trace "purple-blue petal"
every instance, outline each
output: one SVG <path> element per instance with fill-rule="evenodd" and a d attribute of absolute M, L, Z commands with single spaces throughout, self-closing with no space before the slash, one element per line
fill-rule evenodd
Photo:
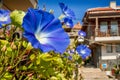
<path fill-rule="evenodd" d="M 67 17 L 72 18 L 70 19 L 75 19 L 75 13 L 63 3 L 59 3 L 59 5 L 61 9 L 63 14 Z"/>
<path fill-rule="evenodd" d="M 0 22 L 0 28 L 2 28 L 2 24 Z"/>
<path fill-rule="evenodd" d="M 45 45 L 49 45 L 54 46 L 55 49 L 54 49 L 57 53 L 57 51 L 61 53 L 65 51 L 66 48 L 64 47 L 67 47 L 70 41 L 69 40 L 68 34 L 67 34 L 61 26 L 63 26 L 59 23 L 61 22 L 57 19 L 54 20 L 50 22 L 52 23 L 47 24 L 49 25 L 45 27 L 47 28 L 44 28 L 41 32 L 41 33 L 45 33 L 46 34 L 42 37 L 45 38 L 49 41 L 45 43 L 47 44 Z M 61 45 L 63 46 L 60 46 Z"/>
<path fill-rule="evenodd" d="M 25 16 L 23 20 L 23 22 L 24 22 L 23 25 L 29 25 L 29 28 L 28 27 L 25 27 L 23 26 L 23 28 L 25 28 L 26 31 L 28 32 L 32 32 L 35 33 L 36 32 L 36 30 L 41 30 L 44 29 L 46 27 L 46 25 L 48 25 L 48 23 L 50 23 L 54 19 L 54 16 L 49 14 L 49 13 L 42 10 L 32 9 L 32 8 L 29 8 L 27 14 Z M 46 16 L 48 17 L 46 18 Z M 40 28 L 39 26 L 41 26 Z M 26 23 L 24 24 L 24 23 Z M 31 31 L 31 30 L 33 30 Z M 34 26 L 34 27 L 33 26 Z M 39 29 L 38 29 L 39 28 Z M 40 31 L 39 31 L 40 32 Z"/>
<path fill-rule="evenodd" d="M 10 15 L 10 11 L 8 10 L 0 9 L 0 19 L 1 17 L 0 22 L 0 27 L 4 24 L 10 24 L 11 22 Z M 4 17 L 5 19 L 6 20 L 3 19 Z"/>
<path fill-rule="evenodd" d="M 78 53 L 82 58 L 83 59 L 84 59 L 89 56 L 90 56 L 91 51 L 86 45 L 80 44 L 82 45 L 78 45 L 76 49 Z M 81 52 L 84 51 L 84 54 Z"/>
<path fill-rule="evenodd" d="M 75 50 L 73 49 L 69 51 L 71 52 L 69 53 L 75 53 Z"/>
<path fill-rule="evenodd" d="M 28 41 L 31 42 L 32 46 L 35 48 L 39 48 L 40 43 L 39 42 L 35 37 L 34 34 L 30 33 L 25 31 L 23 34 L 25 38 L 27 38 Z"/>
<path fill-rule="evenodd" d="M 72 56 L 69 56 L 68 59 L 71 60 L 72 60 Z"/>
<path fill-rule="evenodd" d="M 73 23 L 72 19 L 66 17 L 65 19 L 64 17 L 64 23 L 71 28 L 73 27 Z"/>
<path fill-rule="evenodd" d="M 63 3 L 59 3 L 60 8 L 63 10 L 65 7 L 68 7 L 64 5 L 66 4 Z"/>
<path fill-rule="evenodd" d="M 76 19 L 75 16 L 74 12 L 70 9 L 68 8 L 66 8 L 63 10 L 65 15 L 70 18 L 72 19 Z"/>
<path fill-rule="evenodd" d="M 78 32 L 79 37 L 80 36 L 85 37 L 86 36 L 86 32 L 85 32 L 81 30 Z"/>

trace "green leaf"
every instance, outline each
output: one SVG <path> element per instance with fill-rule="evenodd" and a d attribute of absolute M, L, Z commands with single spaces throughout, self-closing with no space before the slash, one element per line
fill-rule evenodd
<path fill-rule="evenodd" d="M 13 48 L 9 47 L 8 46 L 7 51 L 12 51 L 12 49 Z"/>
<path fill-rule="evenodd" d="M 36 64 L 39 65 L 40 63 L 40 59 L 39 57 L 36 61 Z"/>
<path fill-rule="evenodd" d="M 58 80 L 67 80 L 65 77 L 65 75 L 61 73 L 60 72 L 57 76 Z"/>
<path fill-rule="evenodd" d="M 78 64 L 82 64 L 82 58 L 80 58 L 77 60 Z"/>
<path fill-rule="evenodd" d="M 29 69 L 32 68 L 33 64 L 32 62 L 28 67 Z"/>
<path fill-rule="evenodd" d="M 58 80 L 58 78 L 54 76 L 53 76 L 49 79 L 52 80 Z"/>
<path fill-rule="evenodd" d="M 25 41 L 22 42 L 23 47 L 25 47 L 26 48 L 28 43 Z"/>
<path fill-rule="evenodd" d="M 27 67 L 26 66 L 22 66 L 18 69 L 23 70 L 27 70 Z"/>
<path fill-rule="evenodd" d="M 31 50 L 33 48 L 31 44 L 32 43 L 28 43 L 26 49 L 27 50 Z"/>
<path fill-rule="evenodd" d="M 54 69 L 53 68 L 49 68 L 48 67 L 47 72 L 52 75 L 53 73 L 54 75 Z M 51 72 L 52 72 L 52 73 L 51 74 Z"/>
<path fill-rule="evenodd" d="M 11 80 L 12 78 L 12 74 L 11 74 L 7 72 L 6 74 L 5 72 L 5 74 L 1 80 Z"/>
<path fill-rule="evenodd" d="M 30 60 L 34 60 L 36 56 L 34 55 L 36 54 L 32 54 L 31 56 L 30 54 Z"/>
<path fill-rule="evenodd" d="M 8 44 L 8 41 L 6 40 L 1 40 L 0 38 L 0 43 L 6 45 L 4 44 Z"/>

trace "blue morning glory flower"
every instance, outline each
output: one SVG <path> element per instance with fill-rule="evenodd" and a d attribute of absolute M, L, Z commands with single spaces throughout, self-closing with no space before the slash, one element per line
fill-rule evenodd
<path fill-rule="evenodd" d="M 89 55 L 90 56 L 91 51 L 86 45 L 80 44 L 82 45 L 78 45 L 76 49 L 78 53 L 82 58 L 82 59 L 86 59 Z"/>
<path fill-rule="evenodd" d="M 81 29 L 78 33 L 79 36 L 85 37 L 86 35 L 87 34 L 83 31 Z"/>
<path fill-rule="evenodd" d="M 73 58 L 71 55 L 67 58 L 70 60 L 74 59 Z"/>
<path fill-rule="evenodd" d="M 74 49 L 70 49 L 68 52 L 70 53 L 68 54 L 72 54 L 76 52 L 75 51 Z"/>
<path fill-rule="evenodd" d="M 59 5 L 61 9 L 63 14 L 67 17 L 72 18 L 70 19 L 75 19 L 75 13 L 63 3 L 59 3 Z"/>
<path fill-rule="evenodd" d="M 72 57 L 75 52 L 75 50 L 74 49 L 71 49 L 66 51 L 69 55 L 68 58 L 70 60 L 72 60 Z"/>
<path fill-rule="evenodd" d="M 64 25 L 65 23 L 67 27 L 68 25 L 71 29 L 73 27 L 73 23 L 72 19 L 65 17 L 64 20 Z"/>
<path fill-rule="evenodd" d="M 11 23 L 10 15 L 10 11 L 8 10 L 0 9 L 0 28 L 1 28 L 3 24 L 7 24 Z"/>
<path fill-rule="evenodd" d="M 60 20 L 56 19 L 55 18 L 53 15 L 54 14 L 51 14 L 48 12 L 41 10 L 40 10 L 29 8 L 25 16 L 24 15 L 23 23 L 22 25 L 24 29 L 24 33 L 23 34 L 26 39 L 27 37 L 27 40 L 31 43 L 33 47 L 39 49 L 43 52 L 48 52 L 52 50 L 55 50 L 53 51 L 58 52 L 63 53 L 68 46 L 70 41 L 69 42 L 69 37 L 67 33 L 66 33 L 62 27 Z"/>

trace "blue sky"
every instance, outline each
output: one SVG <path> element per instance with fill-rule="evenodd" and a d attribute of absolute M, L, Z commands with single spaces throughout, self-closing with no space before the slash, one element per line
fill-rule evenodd
<path fill-rule="evenodd" d="M 100 7 L 105 7 L 109 6 L 110 1 L 116 1 L 117 6 L 120 6 L 120 0 L 38 0 L 39 5 L 42 10 L 43 6 L 44 5 L 45 5 L 48 12 L 51 8 L 52 10 L 53 8 L 55 17 L 59 17 L 61 14 L 62 13 L 60 7 L 59 6 L 59 2 L 63 2 L 65 4 L 71 9 L 75 12 L 76 18 L 76 20 L 74 20 L 74 23 L 80 22 L 82 25 L 82 19 L 84 15 L 84 13 L 85 13 L 87 9 L 91 8 Z"/>

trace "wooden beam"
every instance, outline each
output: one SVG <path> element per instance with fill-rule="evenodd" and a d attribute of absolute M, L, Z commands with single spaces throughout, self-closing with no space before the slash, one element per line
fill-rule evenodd
<path fill-rule="evenodd" d="M 98 36 L 98 17 L 94 18 L 96 19 L 95 23 L 96 21 L 95 31 L 95 35 Z"/>
<path fill-rule="evenodd" d="M 90 17 L 90 16 L 87 18 L 91 19 L 102 18 L 120 18 L 120 15 L 116 15 L 118 16 L 100 16 Z"/>

